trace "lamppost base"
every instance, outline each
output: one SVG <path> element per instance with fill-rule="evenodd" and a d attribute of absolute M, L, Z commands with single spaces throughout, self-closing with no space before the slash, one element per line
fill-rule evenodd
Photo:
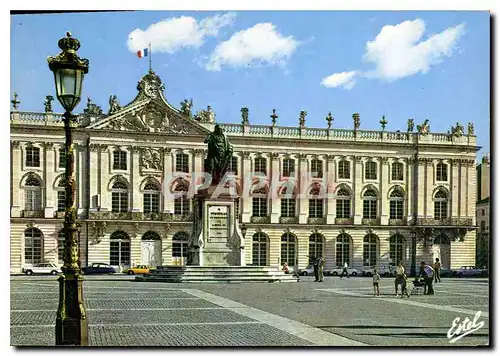
<path fill-rule="evenodd" d="M 59 284 L 59 305 L 56 320 L 56 345 L 61 346 L 88 346 L 88 325 L 83 300 L 83 291 L 82 287 L 83 281 L 82 275 L 67 273 L 62 275 L 58 278 Z"/>

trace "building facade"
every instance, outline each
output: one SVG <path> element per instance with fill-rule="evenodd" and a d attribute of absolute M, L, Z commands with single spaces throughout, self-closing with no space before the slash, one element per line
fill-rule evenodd
<path fill-rule="evenodd" d="M 402 259 L 407 268 L 439 256 L 444 267 L 456 267 L 475 263 L 476 231 L 476 139 L 470 124 L 467 134 L 458 123 L 451 134 L 432 133 L 427 119 L 414 133 L 413 120 L 408 121 L 408 132 L 369 131 L 360 129 L 360 116 L 353 114 L 353 129 L 334 129 L 332 115 L 326 116 L 327 128 L 311 128 L 306 125 L 306 111 L 298 114 L 298 127 L 278 126 L 275 110 L 271 116 L 271 126 L 249 124 L 249 109 L 241 108 L 242 124 L 220 124 L 235 148 L 230 167 L 237 193 L 237 219 L 245 228 L 245 264 L 279 266 L 285 263 L 305 267 L 315 255 L 324 254 L 327 269 L 347 262 L 352 267 L 390 264 Z M 189 192 L 197 183 L 196 172 L 201 172 L 206 151 L 205 136 L 215 128 L 215 113 L 210 107 L 196 113 L 191 112 L 192 102 L 184 101 L 177 109 L 166 100 L 161 79 L 152 70 L 139 81 L 137 97 L 122 108 L 114 95 L 110 99 L 110 108 L 107 113 L 89 100 L 74 129 L 80 256 L 82 266 L 97 261 L 125 267 L 132 264 L 169 265 L 185 263 L 192 225 L 193 205 Z M 23 266 L 45 261 L 62 262 L 64 199 L 64 133 L 61 114 L 52 113 L 49 100 L 43 113 L 23 112 L 18 109 L 19 101 L 15 98 L 11 118 L 11 273 L 18 273 Z"/>
<path fill-rule="evenodd" d="M 488 156 L 484 156 L 478 166 L 477 164 L 477 210 L 476 214 L 478 227 L 476 253 L 476 263 L 479 267 L 483 267 L 487 268 L 489 265 L 490 228 L 490 162 Z"/>

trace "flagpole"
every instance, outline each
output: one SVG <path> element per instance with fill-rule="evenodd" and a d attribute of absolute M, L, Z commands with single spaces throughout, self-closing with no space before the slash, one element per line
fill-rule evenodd
<path fill-rule="evenodd" d="M 151 52 L 151 43 L 149 43 L 149 71 L 152 71 L 151 60 L 152 53 Z"/>

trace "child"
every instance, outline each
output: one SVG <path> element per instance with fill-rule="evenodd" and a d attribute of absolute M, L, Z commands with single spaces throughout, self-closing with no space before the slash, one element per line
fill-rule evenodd
<path fill-rule="evenodd" d="M 380 276 L 377 270 L 375 269 L 374 271 L 373 280 L 374 296 L 379 297 L 380 295 L 379 290 L 379 286 Z"/>

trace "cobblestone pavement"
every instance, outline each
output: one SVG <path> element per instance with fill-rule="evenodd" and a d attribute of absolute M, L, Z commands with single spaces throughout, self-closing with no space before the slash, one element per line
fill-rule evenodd
<path fill-rule="evenodd" d="M 435 285 L 436 296 L 413 296 L 408 299 L 395 299 L 392 279 L 382 279 L 381 288 L 382 298 L 372 297 L 371 279 L 363 278 L 341 279 L 327 276 L 324 283 L 316 283 L 309 277 L 302 278 L 300 283 L 182 284 L 142 283 L 126 278 L 110 280 L 86 277 L 84 284 L 84 294 L 89 326 L 89 342 L 91 346 L 351 346 L 458 346 L 485 345 L 489 343 L 489 304 L 487 280 L 471 279 L 446 279 Z M 58 285 L 55 277 L 11 277 L 11 346 L 54 346 L 56 313 L 58 301 Z M 447 333 L 456 317 L 473 319 L 477 310 L 482 312 L 478 322 L 485 322 L 482 328 L 450 345 Z"/>

